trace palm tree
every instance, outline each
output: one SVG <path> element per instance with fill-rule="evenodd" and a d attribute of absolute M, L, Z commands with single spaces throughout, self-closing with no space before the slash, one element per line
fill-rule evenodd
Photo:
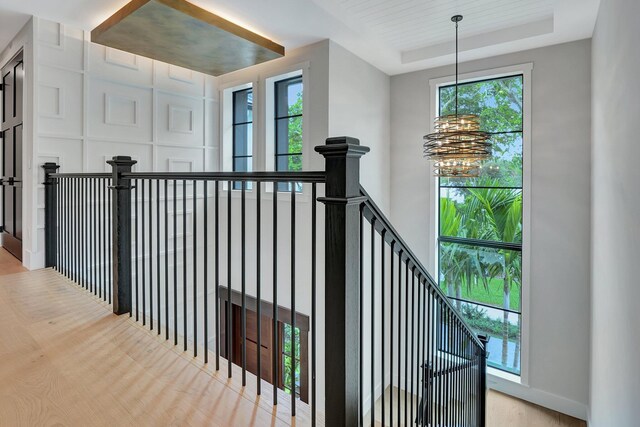
<path fill-rule="evenodd" d="M 470 189 L 469 193 L 473 196 L 465 205 L 467 208 L 466 215 L 482 215 L 484 224 L 489 226 L 482 229 L 487 233 L 482 239 L 489 240 L 495 240 L 505 242 L 514 242 L 521 241 L 522 195 L 518 190 L 497 190 L 481 188 L 483 189 Z M 503 331 L 502 354 L 502 365 L 507 366 L 509 331 L 509 311 L 511 307 L 510 300 L 512 286 L 519 286 L 521 279 L 521 265 L 519 252 L 507 250 L 500 250 L 502 261 L 498 264 L 489 265 L 486 271 L 494 277 L 502 276 L 503 280 Z"/>

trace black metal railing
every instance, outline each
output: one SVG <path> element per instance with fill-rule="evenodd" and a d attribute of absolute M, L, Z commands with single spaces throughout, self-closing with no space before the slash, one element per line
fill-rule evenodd
<path fill-rule="evenodd" d="M 484 344 L 474 335 L 370 197 L 360 188 L 359 159 L 369 150 L 353 138 L 329 138 L 326 145 L 315 148 L 326 158 L 325 172 L 209 172 L 193 173 L 131 172 L 135 161 L 123 155 L 112 158 L 112 174 L 59 174 L 57 164 L 45 163 L 45 263 L 112 305 L 115 314 L 126 314 L 219 372 L 226 364 L 226 376 L 240 375 L 243 387 L 254 382 L 257 396 L 267 392 L 274 406 L 285 399 L 291 415 L 304 406 L 310 425 L 401 425 L 484 426 Z M 324 257 L 317 255 L 317 249 L 324 247 Z"/>
<path fill-rule="evenodd" d="M 360 271 L 361 325 L 359 341 L 364 353 L 360 361 L 360 396 L 371 396 L 368 406 L 361 406 L 359 415 L 366 423 L 374 421 L 383 425 L 456 426 L 483 426 L 484 414 L 485 337 L 476 337 L 430 275 L 366 191 L 361 187 L 360 193 L 364 200 L 360 205 Z M 366 260 L 363 253 L 371 254 Z M 369 371 L 362 368 L 368 363 Z M 371 335 L 364 336 L 367 329 Z"/>

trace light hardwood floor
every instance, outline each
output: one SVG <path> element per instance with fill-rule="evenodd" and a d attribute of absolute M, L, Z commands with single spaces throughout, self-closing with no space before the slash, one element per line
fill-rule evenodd
<path fill-rule="evenodd" d="M 240 376 L 237 370 L 232 381 L 226 379 L 226 367 L 217 373 L 210 365 L 204 367 L 201 359 L 195 359 L 137 324 L 127 316 L 114 316 L 107 305 L 50 269 L 0 276 L 0 426 L 37 426 L 41 425 L 80 426 L 274 426 L 309 425 L 308 411 L 299 406 L 296 418 L 292 419 L 284 395 L 280 399 L 280 404 L 274 409 L 267 390 L 261 399 L 255 395 L 255 380 L 243 389 L 237 383 Z"/>
<path fill-rule="evenodd" d="M 20 261 L 3 248 L 0 247 L 0 276 L 10 274 L 26 271 L 26 269 L 22 265 Z"/>
<path fill-rule="evenodd" d="M 255 379 L 248 377 L 248 387 L 243 388 L 238 384 L 239 372 L 235 371 L 234 380 L 227 380 L 225 368 L 216 373 L 211 364 L 204 366 L 201 357 L 194 359 L 125 316 L 114 316 L 107 305 L 51 270 L 8 274 L 14 271 L 25 271 L 17 260 L 0 248 L 0 426 L 26 426 L 49 425 L 78 426 L 153 426 L 177 425 L 212 426 L 266 426 L 309 425 L 308 408 L 300 407 L 296 419 L 292 420 L 286 398 L 282 397 L 277 408 L 272 408 L 268 385 L 262 398 L 255 396 Z M 487 427 L 584 427 L 584 422 L 494 391 L 489 391 L 487 401 Z"/>
<path fill-rule="evenodd" d="M 586 422 L 539 406 L 498 392 L 493 390 L 489 390 L 487 398 L 487 427 L 586 427 Z"/>

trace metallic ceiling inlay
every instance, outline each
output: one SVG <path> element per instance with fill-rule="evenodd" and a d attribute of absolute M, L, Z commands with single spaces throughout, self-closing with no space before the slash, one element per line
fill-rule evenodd
<path fill-rule="evenodd" d="M 215 76 L 224 74 L 284 56 L 284 47 L 264 37 L 252 32 L 184 0 L 133 0 L 93 30 L 90 35 L 93 42 Z"/>

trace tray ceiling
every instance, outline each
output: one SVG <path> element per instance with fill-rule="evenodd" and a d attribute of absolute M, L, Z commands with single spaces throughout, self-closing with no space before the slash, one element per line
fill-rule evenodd
<path fill-rule="evenodd" d="M 189 0 L 198 6 L 278 43 L 290 50 L 328 38 L 333 40 L 389 74 L 396 74 L 453 63 L 453 33 L 449 19 L 454 14 L 464 15 L 460 33 L 461 62 L 592 37 L 600 0 Z M 129 1 L 127 0 L 32 0 L 26 1 L 0 0 L 0 20 L 3 16 L 3 9 L 37 16 L 87 30 L 93 29 Z"/>

